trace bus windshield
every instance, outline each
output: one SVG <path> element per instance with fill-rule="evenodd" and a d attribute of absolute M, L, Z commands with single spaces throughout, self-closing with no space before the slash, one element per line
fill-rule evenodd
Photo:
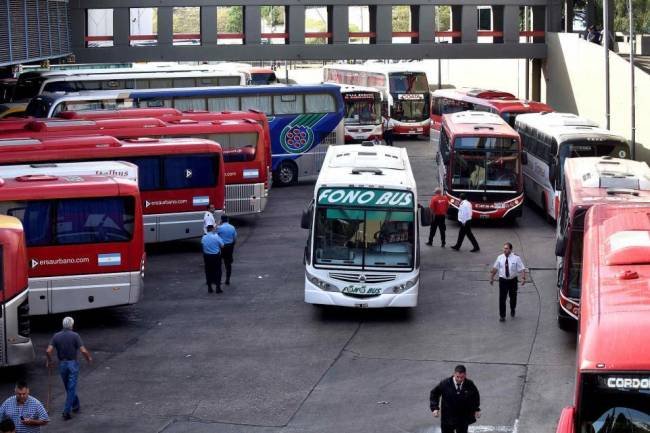
<path fill-rule="evenodd" d="M 314 261 L 316 265 L 331 265 L 370 268 L 384 267 L 413 269 L 415 229 L 413 211 L 367 210 L 357 208 L 319 207 L 317 211 L 314 234 Z"/>
<path fill-rule="evenodd" d="M 223 154 L 224 162 L 240 162 L 255 161 L 258 139 L 258 134 L 254 132 L 249 133 L 243 133 L 231 134 L 227 133 L 221 134 L 208 134 L 202 137 L 212 140 L 220 144 L 223 150 Z"/>
<path fill-rule="evenodd" d="M 391 115 L 396 121 L 420 121 L 429 117 L 429 113 L 428 100 L 422 95 L 416 95 L 421 97 L 417 99 L 407 98 L 409 99 L 404 98 L 404 94 L 400 95 L 397 95 L 397 99 L 394 101 L 392 114 Z"/>
<path fill-rule="evenodd" d="M 626 159 L 630 157 L 629 146 L 626 142 L 617 140 L 597 141 L 583 139 L 581 140 L 574 140 L 563 142 L 560 146 L 559 152 L 560 166 L 560 178 L 563 178 L 563 169 L 566 158 L 581 157 L 592 157 L 609 156 Z"/>
<path fill-rule="evenodd" d="M 425 74 L 417 72 L 401 72 L 397 73 L 390 73 L 389 77 L 390 93 L 428 93 L 429 91 L 428 82 Z"/>
<path fill-rule="evenodd" d="M 620 377 L 586 374 L 583 377 L 583 385 L 581 427 L 580 432 L 609 433 L 645 433 L 650 432 L 650 390 L 648 386 L 649 374 L 642 376 L 620 375 Z M 615 384 L 630 380 L 633 385 L 635 381 L 644 386 L 636 388 L 617 388 Z"/>
<path fill-rule="evenodd" d="M 16 101 L 24 100 L 28 100 L 38 95 L 41 87 L 45 80 L 46 79 L 39 74 L 34 75 L 36 76 L 29 77 L 29 74 L 23 74 L 28 76 L 19 77 L 14 91 L 13 100 Z"/>
<path fill-rule="evenodd" d="M 375 94 L 344 94 L 345 110 L 345 116 L 344 120 L 346 124 L 377 124 L 381 123 L 381 106 L 379 100 L 375 98 Z"/>
<path fill-rule="evenodd" d="M 510 138 L 482 137 L 459 137 L 454 140 L 454 154 L 452 184 L 452 189 L 487 191 L 512 191 L 517 189 L 520 169 L 519 162 L 519 153 L 517 149 L 517 141 Z"/>

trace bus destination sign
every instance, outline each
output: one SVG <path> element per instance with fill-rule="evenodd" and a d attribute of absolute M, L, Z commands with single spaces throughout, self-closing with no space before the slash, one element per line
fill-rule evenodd
<path fill-rule="evenodd" d="M 341 205 L 371 207 L 382 207 L 413 208 L 413 193 L 406 191 L 402 191 L 362 188 L 324 188 L 319 191 L 318 200 L 318 205 Z"/>
<path fill-rule="evenodd" d="M 643 376 L 631 376 L 627 375 L 605 376 L 598 376 L 599 387 L 610 389 L 633 390 L 642 390 L 646 391 L 650 390 L 650 374 Z"/>

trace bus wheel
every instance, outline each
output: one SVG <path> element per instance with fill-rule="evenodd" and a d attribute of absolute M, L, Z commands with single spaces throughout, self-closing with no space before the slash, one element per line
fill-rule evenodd
<path fill-rule="evenodd" d="M 298 178 L 298 170 L 296 164 L 292 161 L 283 161 L 280 165 L 276 172 L 276 181 L 282 186 L 286 186 L 291 185 L 297 182 Z"/>

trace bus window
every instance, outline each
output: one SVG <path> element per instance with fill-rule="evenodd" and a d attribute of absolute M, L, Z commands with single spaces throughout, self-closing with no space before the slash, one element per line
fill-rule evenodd
<path fill-rule="evenodd" d="M 21 220 L 24 228 L 27 246 L 35 246 L 48 245 L 52 243 L 51 222 L 52 214 L 51 201 L 30 201 L 28 202 L 0 202 L 0 213 L 15 217 Z"/>
<path fill-rule="evenodd" d="M 215 186 L 217 182 L 216 174 L 218 170 L 216 158 L 208 155 L 180 155 L 178 156 L 169 156 L 163 158 L 163 170 L 164 174 L 163 187 L 165 189 L 200 188 L 202 187 Z"/>
<path fill-rule="evenodd" d="M 239 97 L 208 97 L 207 101 L 208 105 L 208 111 L 214 112 L 229 111 L 239 111 L 240 107 L 239 104 Z"/>
<path fill-rule="evenodd" d="M 77 199 L 61 200 L 57 203 L 56 244 L 64 244 L 119 242 L 129 241 L 132 237 L 134 222 L 134 203 L 132 199 L 116 198 L 86 199 Z"/>
<path fill-rule="evenodd" d="M 204 138 L 212 140 L 220 144 L 223 150 L 224 162 L 236 162 L 251 161 L 255 160 L 258 138 L 259 138 L 257 133 L 238 133 L 236 134 L 207 134 Z"/>
<path fill-rule="evenodd" d="M 232 76 L 234 77 L 219 77 L 218 80 L 218 85 L 221 86 L 237 86 L 241 85 L 241 79 L 240 77 L 236 77 Z"/>
<path fill-rule="evenodd" d="M 173 98 L 173 107 L 181 111 L 206 111 L 206 102 L 205 98 Z"/>
<path fill-rule="evenodd" d="M 158 157 L 143 157 L 141 158 L 134 158 L 127 160 L 130 162 L 138 166 L 138 183 L 141 191 L 150 191 L 160 189 L 161 180 L 160 179 L 161 175 L 160 170 L 160 161 Z"/>
<path fill-rule="evenodd" d="M 305 97 L 305 108 L 306 113 L 320 113 L 333 112 L 337 111 L 336 107 L 336 103 L 332 95 L 326 94 L 306 94 Z"/>
<path fill-rule="evenodd" d="M 570 237 L 570 254 L 566 268 L 568 272 L 568 291 L 567 296 L 571 298 L 578 299 L 580 298 L 581 287 L 582 265 L 583 246 L 584 234 L 583 230 L 572 230 Z"/>
<path fill-rule="evenodd" d="M 411 73 L 406 72 L 402 73 L 389 73 L 389 82 L 391 93 L 416 93 L 429 92 L 428 82 L 424 73 Z"/>
<path fill-rule="evenodd" d="M 274 109 L 274 114 L 278 115 L 285 114 L 300 114 L 304 113 L 303 103 L 303 99 L 302 95 L 292 94 L 294 95 L 278 95 L 273 97 Z"/>
<path fill-rule="evenodd" d="M 190 87 L 194 87 L 196 83 L 196 82 L 194 78 L 174 78 L 173 81 L 173 87 L 178 88 Z"/>
<path fill-rule="evenodd" d="M 243 111 L 253 109 L 261 111 L 268 115 L 273 114 L 272 104 L 272 100 L 271 96 L 265 95 L 258 95 L 254 96 L 241 96 L 241 110 Z"/>
<path fill-rule="evenodd" d="M 165 78 L 163 79 L 150 79 L 149 82 L 149 88 L 164 89 L 173 87 L 172 84 L 172 80 L 169 78 Z"/>

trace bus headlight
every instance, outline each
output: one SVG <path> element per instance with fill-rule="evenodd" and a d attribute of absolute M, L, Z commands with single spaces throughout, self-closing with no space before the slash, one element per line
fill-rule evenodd
<path fill-rule="evenodd" d="M 401 284 L 394 286 L 390 289 L 395 294 L 399 294 L 404 292 L 408 290 L 416 285 L 418 281 L 418 277 L 415 278 L 407 281 Z"/>
<path fill-rule="evenodd" d="M 337 287 L 326 282 L 306 272 L 306 276 L 309 281 L 316 286 L 322 290 L 327 291 L 338 291 Z"/>

